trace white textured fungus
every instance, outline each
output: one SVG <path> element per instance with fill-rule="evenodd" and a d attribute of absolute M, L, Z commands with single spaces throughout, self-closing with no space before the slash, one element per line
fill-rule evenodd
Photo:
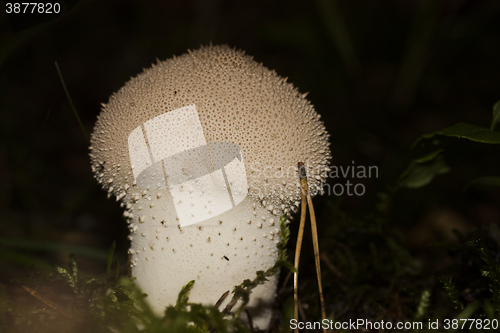
<path fill-rule="evenodd" d="M 130 229 L 132 273 L 155 310 L 161 313 L 167 305 L 175 303 L 179 290 L 190 280 L 196 280 L 189 301 L 214 304 L 224 292 L 248 278 L 253 278 L 256 271 L 271 268 L 277 257 L 276 243 L 279 239 L 279 216 L 294 210 L 300 198 L 297 164 L 300 160 L 306 164 L 311 193 L 320 190 L 330 156 L 327 132 L 310 102 L 289 83 L 242 52 L 225 46 L 209 46 L 156 64 L 128 82 L 104 104 L 91 138 L 91 162 L 95 177 L 110 194 L 123 202 Z M 277 283 L 274 278 L 252 291 L 249 307 L 255 325 L 262 329 L 268 326 Z"/>

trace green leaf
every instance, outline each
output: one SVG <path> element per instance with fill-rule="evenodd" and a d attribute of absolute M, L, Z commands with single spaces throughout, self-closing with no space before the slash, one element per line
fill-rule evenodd
<path fill-rule="evenodd" d="M 479 126 L 463 123 L 459 123 L 444 129 L 442 131 L 438 131 L 421 136 L 413 145 L 414 146 L 424 139 L 428 139 L 433 137 L 436 135 L 441 135 L 451 137 L 456 137 L 466 139 L 471 141 L 492 144 L 500 144 L 500 132 L 495 132 L 488 129 Z"/>
<path fill-rule="evenodd" d="M 181 310 L 185 310 L 187 306 L 188 302 L 189 294 L 191 290 L 194 285 L 195 282 L 196 281 L 192 280 L 189 282 L 183 287 L 178 296 L 177 302 L 175 306 L 176 309 Z"/>
<path fill-rule="evenodd" d="M 56 267 L 56 271 L 65 278 L 68 283 L 73 289 L 75 293 L 77 293 L 76 288 L 76 284 L 74 279 L 72 275 L 64 268 L 60 267 Z"/>
<path fill-rule="evenodd" d="M 25 254 L 18 251 L 12 250 L 4 247 L 0 247 L 0 260 L 6 260 L 10 262 L 31 267 L 35 267 L 39 269 L 47 270 L 48 271 L 53 270 L 53 266 L 49 265 L 45 261 L 41 260 L 33 255 L 29 254 Z M 0 245 L 3 245 L 1 238 L 0 240 Z"/>
<path fill-rule="evenodd" d="M 422 292 L 415 316 L 415 321 L 419 321 L 423 318 L 426 313 L 429 306 L 429 301 L 431 294 L 431 292 L 427 289 Z"/>
<path fill-rule="evenodd" d="M 284 266 L 285 267 L 291 271 L 295 273 L 297 272 L 295 268 L 292 263 L 288 262 L 290 261 L 282 260 L 284 261 L 280 261 L 280 265 Z"/>
<path fill-rule="evenodd" d="M 464 187 L 464 191 L 468 189 L 468 188 L 472 186 L 485 187 L 500 187 L 500 177 L 494 176 L 484 176 L 475 179 L 470 182 Z"/>
<path fill-rule="evenodd" d="M 489 279 L 490 280 L 489 289 L 492 294 L 492 300 L 494 304 L 500 304 L 500 264 L 496 261 L 495 256 L 482 240 L 474 240 L 470 242 L 477 248 L 477 249 L 481 254 L 481 258 L 486 264 L 486 269 L 481 269 L 481 275 Z"/>
<path fill-rule="evenodd" d="M 285 250 L 290 236 L 290 231 L 287 225 L 286 224 L 286 215 L 285 215 L 281 217 L 279 222 L 280 222 L 281 242 L 278 247 L 279 250 Z"/>
<path fill-rule="evenodd" d="M 107 255 L 105 251 L 95 249 L 86 247 L 60 243 L 40 241 L 30 239 L 14 238 L 0 238 L 0 244 L 3 247 L 13 248 L 25 250 L 43 251 L 54 252 L 69 252 L 74 253 L 80 256 L 85 256 L 89 258 L 97 259 L 101 261 L 106 261 Z"/>
<path fill-rule="evenodd" d="M 443 135 L 456 137 L 463 138 L 473 141 L 485 143 L 496 144 L 500 144 L 500 133 L 491 131 L 485 128 L 474 125 L 462 123 L 460 123 L 448 128 L 446 128 L 442 131 Z"/>
<path fill-rule="evenodd" d="M 457 310 L 463 310 L 464 308 L 463 302 L 459 299 L 458 293 L 454 284 L 453 283 L 451 278 L 448 278 L 440 277 L 438 278 L 446 292 L 449 298 L 453 305 L 453 308 Z"/>
<path fill-rule="evenodd" d="M 420 164 L 432 161 L 433 160 L 440 154 L 445 150 L 443 149 L 439 149 L 429 154 L 423 156 L 414 160 L 415 163 L 420 163 Z"/>
<path fill-rule="evenodd" d="M 426 185 L 432 181 L 437 175 L 444 174 L 450 170 L 440 153 L 444 150 L 440 149 L 429 154 L 411 161 L 408 167 L 401 175 L 398 180 L 398 184 L 400 187 L 413 188 L 418 188 Z"/>
<path fill-rule="evenodd" d="M 78 293 L 78 269 L 76 261 L 76 255 L 72 253 L 69 255 L 70 261 L 70 267 L 73 284 L 72 287 L 76 290 L 74 291 Z"/>
<path fill-rule="evenodd" d="M 500 101 L 499 101 L 495 103 L 493 107 L 493 117 L 492 122 L 490 128 L 491 131 L 493 131 L 495 127 L 499 120 L 500 116 Z"/>
<path fill-rule="evenodd" d="M 456 317 L 456 319 L 461 320 L 471 318 L 474 313 L 480 308 L 481 302 L 479 301 L 474 301 L 476 302 L 469 303 L 463 311 L 459 313 Z"/>

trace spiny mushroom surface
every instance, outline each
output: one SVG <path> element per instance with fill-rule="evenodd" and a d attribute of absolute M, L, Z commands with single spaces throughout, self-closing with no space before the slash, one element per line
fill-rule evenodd
<path fill-rule="evenodd" d="M 305 162 L 311 193 L 320 191 L 330 157 L 328 134 L 310 102 L 290 83 L 240 51 L 224 46 L 210 46 L 158 63 L 130 80 L 104 104 L 92 134 L 90 152 L 92 169 L 97 179 L 108 192 L 122 202 L 130 228 L 132 273 L 154 309 L 160 314 L 167 305 L 175 303 L 179 290 L 190 280 L 196 280 L 189 301 L 214 304 L 224 292 L 248 278 L 253 279 L 256 271 L 269 269 L 277 259 L 276 244 L 279 240 L 279 217 L 295 210 L 300 200 L 297 161 Z M 262 329 L 268 326 L 276 289 L 276 278 L 252 291 L 249 308 L 254 324 Z"/>

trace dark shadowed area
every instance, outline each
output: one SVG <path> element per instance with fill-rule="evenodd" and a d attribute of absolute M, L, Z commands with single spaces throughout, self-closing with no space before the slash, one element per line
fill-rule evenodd
<path fill-rule="evenodd" d="M 0 307 L 0 331 L 24 332 L 40 321 L 39 332 L 52 331 L 86 331 L 85 326 L 41 302 L 23 289 L 26 285 L 61 306 L 71 308 L 73 294 L 66 282 L 47 275 L 56 266 L 68 267 L 68 254 L 75 253 L 81 276 L 105 279 L 109 247 L 116 240 L 116 256 L 122 264 L 120 274 L 126 275 L 128 231 L 119 203 L 108 197 L 93 178 L 88 153 L 89 142 L 72 109 L 55 66 L 56 61 L 87 136 L 91 132 L 102 104 L 130 78 L 159 61 L 210 44 L 227 44 L 244 51 L 294 84 L 315 106 L 331 136 L 332 174 L 324 195 L 314 199 L 318 224 L 327 318 L 338 321 L 364 319 L 394 321 L 455 318 L 464 309 L 470 309 L 469 318 L 500 318 L 500 201 L 499 190 L 500 152 L 495 132 L 488 130 L 486 143 L 445 132 L 411 145 L 421 136 L 464 122 L 489 130 L 492 123 L 492 107 L 500 98 L 500 0 L 380 1 L 365 0 L 259 1 L 200 0 L 196 1 L 67 1 L 66 13 L 50 21 L 14 32 L 3 6 L 0 15 Z M 301 264 L 301 321 L 321 320 L 310 232 L 307 226 Z M 282 285 L 288 271 L 282 272 L 272 331 L 276 333 L 290 315 L 292 284 Z M 376 167 L 370 178 L 340 172 L 349 166 Z M 348 181 L 363 188 L 363 195 L 338 195 Z M 298 215 L 290 226 L 289 256 L 293 261 Z M 31 314 L 19 314 L 19 306 Z"/>

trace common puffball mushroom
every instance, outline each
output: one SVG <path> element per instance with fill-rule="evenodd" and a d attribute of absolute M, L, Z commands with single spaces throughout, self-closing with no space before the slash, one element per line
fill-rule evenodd
<path fill-rule="evenodd" d="M 277 244 L 280 240 L 279 217 L 297 209 L 300 199 L 300 185 L 297 173 L 297 162 L 304 162 L 307 168 L 310 190 L 313 194 L 320 191 L 330 157 L 328 135 L 320 118 L 309 101 L 290 83 L 240 51 L 224 46 L 208 46 L 154 65 L 129 81 L 104 104 L 92 134 L 90 152 L 92 169 L 99 183 L 125 207 L 124 215 L 129 223 L 131 246 L 130 251 L 132 273 L 155 311 L 161 314 L 167 305 L 175 304 L 179 290 L 190 280 L 196 281 L 190 295 L 190 302 L 214 304 L 223 293 L 246 279 L 254 279 L 256 271 L 271 268 L 277 259 Z M 248 307 L 255 326 L 262 328 L 268 327 L 276 291 L 277 278 L 271 280 L 253 290 Z"/>

